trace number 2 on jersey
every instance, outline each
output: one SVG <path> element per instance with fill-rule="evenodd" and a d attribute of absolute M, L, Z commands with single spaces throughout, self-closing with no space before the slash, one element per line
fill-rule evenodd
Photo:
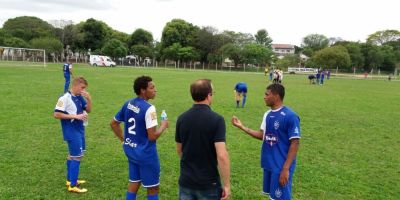
<path fill-rule="evenodd" d="M 131 134 L 136 135 L 136 132 L 134 130 L 136 123 L 135 122 L 135 118 L 129 118 L 128 122 L 129 122 L 130 125 L 133 121 L 133 124 L 132 125 L 128 127 L 128 133 Z"/>

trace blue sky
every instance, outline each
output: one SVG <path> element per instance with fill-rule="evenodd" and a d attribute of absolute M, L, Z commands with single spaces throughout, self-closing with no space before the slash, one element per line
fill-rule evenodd
<path fill-rule="evenodd" d="M 38 1 L 32 0 L 0 0 L 0 26 L 8 19 L 20 16 L 35 16 L 45 20 L 71 20 L 76 23 L 92 18 L 103 21 L 114 29 L 130 34 L 139 27 L 151 32 L 156 40 L 160 40 L 162 30 L 166 23 L 175 18 L 179 18 L 198 26 L 211 26 L 220 31 L 227 30 L 254 34 L 261 29 L 266 29 L 273 40 L 273 43 L 280 43 L 300 45 L 303 37 L 307 35 L 316 33 L 331 37 L 340 37 L 346 40 L 355 41 L 365 41 L 369 34 L 382 30 L 391 29 L 400 30 L 400 14 L 395 0 L 367 0 L 363 1 L 347 0 L 269 0 L 142 0 L 42 0 Z"/>

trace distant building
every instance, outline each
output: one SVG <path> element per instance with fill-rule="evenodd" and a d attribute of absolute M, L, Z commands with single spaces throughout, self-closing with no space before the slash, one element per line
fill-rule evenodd
<path fill-rule="evenodd" d="M 294 45 L 288 44 L 272 44 L 272 48 L 273 52 L 277 55 L 278 58 L 282 58 L 286 55 L 290 54 L 294 54 L 295 53 L 295 49 Z"/>

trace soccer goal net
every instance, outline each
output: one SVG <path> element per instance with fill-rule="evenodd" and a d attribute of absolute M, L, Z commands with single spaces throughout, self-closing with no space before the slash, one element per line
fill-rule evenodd
<path fill-rule="evenodd" d="M 0 66 L 37 66 L 46 67 L 46 54 L 44 49 L 34 49 L 24 48 L 10 47 L 6 47 L 0 46 Z"/>

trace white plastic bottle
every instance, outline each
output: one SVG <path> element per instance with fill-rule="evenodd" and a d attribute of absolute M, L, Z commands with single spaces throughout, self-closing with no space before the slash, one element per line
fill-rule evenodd
<path fill-rule="evenodd" d="M 86 119 L 87 120 L 83 120 L 83 126 L 88 126 L 88 115 L 86 111 L 83 111 L 83 113 L 87 116 Z"/>
<path fill-rule="evenodd" d="M 166 110 L 162 110 L 161 115 L 161 120 L 167 120 L 167 115 L 165 111 Z"/>

